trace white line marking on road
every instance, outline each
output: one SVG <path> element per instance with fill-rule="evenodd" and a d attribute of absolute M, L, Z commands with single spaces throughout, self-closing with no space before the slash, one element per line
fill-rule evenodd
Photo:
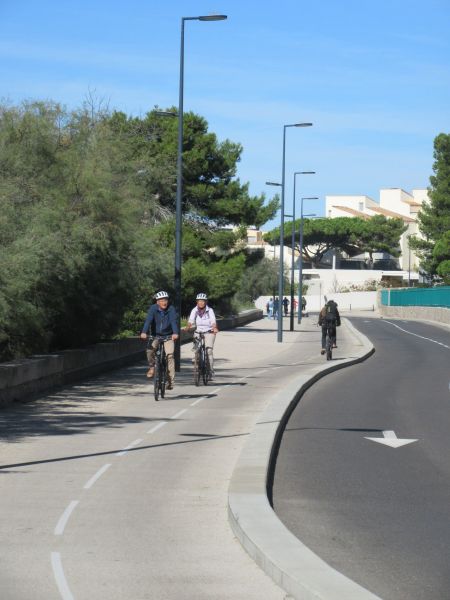
<path fill-rule="evenodd" d="M 179 417 L 186 412 L 187 412 L 188 409 L 184 409 L 180 411 L 171 417 L 169 417 L 173 420 Z"/>
<path fill-rule="evenodd" d="M 146 432 L 149 434 L 151 434 L 155 432 L 159 429 L 166 425 L 168 423 L 165 421 L 159 423 L 149 430 Z"/>
<path fill-rule="evenodd" d="M 84 485 L 84 489 L 90 489 L 94 484 L 108 469 L 111 465 L 111 463 L 107 463 L 109 464 L 106 464 L 97 471 L 93 477 Z"/>
<path fill-rule="evenodd" d="M 79 500 L 75 500 L 69 504 L 60 518 L 56 526 L 54 531 L 54 535 L 62 535 L 65 527 L 73 511 L 79 502 Z"/>
<path fill-rule="evenodd" d="M 216 389 L 211 392 L 213 394 L 218 393 L 221 389 L 220 387 Z"/>
<path fill-rule="evenodd" d="M 267 370 L 268 369 L 265 369 L 261 370 L 255 373 L 256 376 L 260 375 L 266 372 Z M 295 364 L 294 362 L 293 364 Z"/>
<path fill-rule="evenodd" d="M 203 401 L 205 398 L 204 397 L 197 399 L 197 400 L 190 404 L 190 406 L 194 406 L 199 403 Z"/>
<path fill-rule="evenodd" d="M 413 336 L 426 340 L 446 348 L 450 350 L 450 346 L 427 337 L 422 336 L 406 330 L 395 324 L 389 321 L 385 320 L 383 321 L 387 323 L 388 323 L 402 331 Z"/>
<path fill-rule="evenodd" d="M 51 562 L 57 586 L 63 600 L 75 600 L 68 586 L 64 573 L 62 565 L 61 557 L 59 552 L 51 552 Z"/>
<path fill-rule="evenodd" d="M 128 450 L 132 448 L 137 445 L 143 441 L 141 438 L 139 438 L 131 443 L 127 446 L 121 451 L 117 453 L 116 452 L 116 456 L 122 456 L 126 454 Z"/>
<path fill-rule="evenodd" d="M 397 437 L 394 431 L 390 430 L 382 431 L 384 437 L 382 438 L 365 437 L 365 439 L 383 444 L 389 446 L 393 448 L 398 448 L 405 445 L 418 441 L 417 439 L 402 439 Z"/>

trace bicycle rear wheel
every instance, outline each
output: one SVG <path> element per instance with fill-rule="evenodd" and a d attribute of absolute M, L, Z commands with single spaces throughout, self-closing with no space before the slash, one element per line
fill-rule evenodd
<path fill-rule="evenodd" d="M 330 333 L 329 331 L 327 335 L 326 346 L 326 356 L 327 360 L 332 360 L 332 343 Z"/>

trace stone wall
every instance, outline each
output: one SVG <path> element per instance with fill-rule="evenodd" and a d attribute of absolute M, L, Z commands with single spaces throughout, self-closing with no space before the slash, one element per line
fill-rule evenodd
<path fill-rule="evenodd" d="M 412 319 L 430 321 L 434 321 L 440 323 L 445 324 L 450 326 L 450 308 L 432 307 L 410 306 L 384 306 L 379 303 L 378 307 L 380 315 L 384 317 L 400 318 L 405 320 Z"/>

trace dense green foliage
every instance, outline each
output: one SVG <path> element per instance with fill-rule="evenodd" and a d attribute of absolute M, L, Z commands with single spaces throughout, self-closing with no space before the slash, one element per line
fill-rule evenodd
<path fill-rule="evenodd" d="M 430 177 L 431 186 L 429 190 L 430 203 L 424 203 L 418 217 L 420 231 L 425 239 L 415 238 L 410 238 L 411 247 L 416 249 L 421 259 L 421 268 L 431 276 L 439 275 L 445 283 L 450 284 L 450 134 L 442 133 L 435 138 L 434 145 L 434 162 L 433 167 L 434 175 Z"/>
<path fill-rule="evenodd" d="M 51 102 L 38 102 L 19 106 L 0 106 L 0 361 L 27 354 L 87 344 L 115 335 L 123 329 L 138 330 L 155 290 L 164 288 L 172 292 L 176 179 L 177 119 L 157 117 L 154 110 L 142 118 L 131 118 L 121 113 L 105 111 L 88 103 L 72 113 Z M 235 178 L 236 166 L 242 151 L 241 145 L 227 141 L 219 142 L 202 117 L 190 113 L 185 116 L 184 156 L 183 307 L 186 312 L 198 290 L 207 291 L 219 310 L 229 310 L 248 262 L 242 243 L 247 225 L 260 225 L 274 215 L 276 203 L 265 204 L 264 196 L 249 197 L 248 187 Z M 222 227 L 238 225 L 233 231 Z"/>
<path fill-rule="evenodd" d="M 237 298 L 241 304 L 251 306 L 258 297 L 262 295 L 277 295 L 279 282 L 279 267 L 280 263 L 279 259 L 274 260 L 266 258 L 259 260 L 257 255 L 252 260 L 253 264 L 249 264 L 243 275 L 238 289 Z M 285 270 L 284 277 L 284 289 L 289 289 L 290 283 L 287 277 L 287 270 Z M 254 250 L 252 254 L 257 254 Z"/>
<path fill-rule="evenodd" d="M 406 229 L 401 219 L 388 219 L 381 215 L 376 215 L 368 219 L 353 217 L 346 217 L 315 219 L 304 219 L 303 236 L 303 258 L 317 264 L 329 250 L 334 249 L 343 252 L 351 257 L 361 253 L 368 253 L 371 259 L 374 252 L 384 251 L 394 256 L 399 256 L 399 238 Z M 284 230 L 284 244 L 290 247 L 292 243 L 292 223 L 286 223 Z M 279 243 L 280 233 L 278 227 L 265 235 L 265 239 L 270 243 Z M 295 231 L 295 247 L 299 251 L 299 233 L 300 219 L 294 223 Z"/>

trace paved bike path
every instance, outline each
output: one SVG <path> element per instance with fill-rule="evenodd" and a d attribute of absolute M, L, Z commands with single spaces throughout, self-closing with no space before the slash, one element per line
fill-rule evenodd
<path fill-rule="evenodd" d="M 313 334 L 285 332 L 285 343 L 276 344 L 276 322 L 263 320 L 238 329 L 219 333 L 215 347 L 217 381 L 206 387 L 193 387 L 189 345 L 182 348 L 183 371 L 177 378 L 175 389 L 161 402 L 153 401 L 151 384 L 145 379 L 145 363 L 68 386 L 28 404 L 10 406 L 0 411 L 0 525 L 3 535 L 0 569 L 2 597 L 12 600 L 151 599 L 254 599 L 281 600 L 286 595 L 246 554 L 230 529 L 227 517 L 227 492 L 233 470 L 244 443 L 262 411 L 284 380 L 319 353 L 319 329 Z"/>
<path fill-rule="evenodd" d="M 0 522 L 4 541 L 0 567 L 3 596 L 9 600 L 116 599 L 247 599 L 282 600 L 286 595 L 246 554 L 231 530 L 227 517 L 228 488 L 244 445 L 273 398 L 310 369 L 321 368 L 326 361 L 320 354 L 320 330 L 311 316 L 296 332 L 285 331 L 283 344 L 276 343 L 276 322 L 265 319 L 235 330 L 219 333 L 216 344 L 216 381 L 205 388 L 192 386 L 190 345 L 182 348 L 183 372 L 177 376 L 176 387 L 160 402 L 153 401 L 151 384 L 145 380 L 145 364 L 121 370 L 65 388 L 29 404 L 9 407 L 0 412 Z M 334 355 L 336 359 L 354 354 L 355 337 L 343 326 L 338 331 L 339 348 Z"/>

